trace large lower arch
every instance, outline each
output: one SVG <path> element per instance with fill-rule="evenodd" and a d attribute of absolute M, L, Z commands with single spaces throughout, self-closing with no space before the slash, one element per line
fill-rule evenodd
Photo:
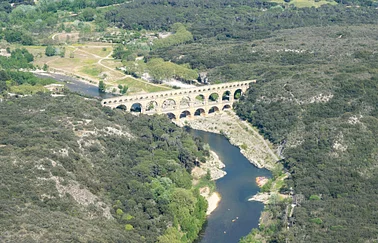
<path fill-rule="evenodd" d="M 194 114 L 194 116 L 205 116 L 206 114 L 205 110 L 201 108 L 200 108 L 196 110 Z"/>
<path fill-rule="evenodd" d="M 231 92 L 229 91 L 225 91 L 222 96 L 222 101 L 230 101 L 231 96 Z"/>
<path fill-rule="evenodd" d="M 222 109 L 223 110 L 227 110 L 231 109 L 231 106 L 229 105 L 224 105 Z"/>
<path fill-rule="evenodd" d="M 171 120 L 175 120 L 176 118 L 175 114 L 171 113 L 168 113 L 166 114 L 169 119 Z"/>
<path fill-rule="evenodd" d="M 124 105 L 120 105 L 116 107 L 116 109 L 123 110 L 123 111 L 127 111 L 127 107 Z"/>
<path fill-rule="evenodd" d="M 186 97 L 188 96 L 184 97 L 183 97 L 180 102 L 180 108 L 185 108 L 190 107 L 190 103 L 191 101 L 190 97 Z"/>
<path fill-rule="evenodd" d="M 219 94 L 215 92 L 211 94 L 210 94 L 208 98 L 209 100 L 209 102 L 218 102 L 219 98 Z"/>
<path fill-rule="evenodd" d="M 241 89 L 237 89 L 234 93 L 234 99 L 236 99 L 236 100 L 240 98 L 242 95 L 243 91 Z"/>
<path fill-rule="evenodd" d="M 186 110 L 181 113 L 179 118 L 181 119 L 182 118 L 190 118 L 191 117 L 191 113 L 188 111 Z"/>
<path fill-rule="evenodd" d="M 135 103 L 131 106 L 130 111 L 131 112 L 142 112 L 142 105 L 139 103 Z"/>
<path fill-rule="evenodd" d="M 215 112 L 219 112 L 219 108 L 216 106 L 214 106 L 210 108 L 208 114 L 215 113 Z"/>
<path fill-rule="evenodd" d="M 162 103 L 162 107 L 160 107 L 164 110 L 171 109 L 176 109 L 176 101 L 172 99 L 168 99 L 166 100 Z"/>
<path fill-rule="evenodd" d="M 146 111 L 157 111 L 158 105 L 156 101 L 150 101 L 147 105 L 146 107 Z"/>

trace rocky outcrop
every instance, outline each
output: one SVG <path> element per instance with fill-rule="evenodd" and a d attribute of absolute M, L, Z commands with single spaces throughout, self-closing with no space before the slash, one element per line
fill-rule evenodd
<path fill-rule="evenodd" d="M 272 169 L 279 159 L 273 150 L 273 145 L 268 142 L 248 123 L 239 119 L 238 117 L 233 111 L 229 110 L 229 111 L 209 115 L 206 117 L 199 117 L 195 119 L 182 119 L 176 122 L 177 125 L 182 126 L 187 125 L 195 129 L 221 134 L 225 135 L 229 140 L 231 144 L 239 147 L 242 154 L 252 163 L 259 168 L 263 168 Z"/>

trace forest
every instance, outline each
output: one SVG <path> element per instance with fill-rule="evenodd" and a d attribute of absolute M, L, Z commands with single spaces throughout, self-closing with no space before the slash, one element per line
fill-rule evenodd
<path fill-rule="evenodd" d="M 284 159 L 280 162 L 291 175 L 286 181 L 286 185 L 281 191 L 287 193 L 292 188 L 295 192 L 294 198 L 301 198 L 299 206 L 294 209 L 293 217 L 287 218 L 284 204 L 269 205 L 267 209 L 275 219 L 274 223 L 250 234 L 243 242 L 254 242 L 262 236 L 268 237 L 271 242 L 340 242 L 365 242 L 376 238 L 377 228 L 376 203 L 371 203 L 378 199 L 376 188 L 377 140 L 377 87 L 377 56 L 371 47 L 376 45 L 376 34 L 370 31 L 376 27 L 368 25 L 344 28 L 338 27 L 327 28 L 328 33 L 322 28 L 312 29 L 315 33 L 310 34 L 308 29 L 297 30 L 299 35 L 294 37 L 291 29 L 285 36 L 292 43 L 288 49 L 293 48 L 294 40 L 308 41 L 303 45 L 299 44 L 296 49 L 306 49 L 313 45 L 313 54 L 302 54 L 289 51 L 276 57 L 276 61 L 271 61 L 270 66 L 273 70 L 268 71 L 261 68 L 260 80 L 248 92 L 234 108 L 239 116 L 255 125 L 265 137 L 276 144 L 285 147 L 281 152 Z M 304 30 L 309 35 L 300 37 Z M 331 43 L 344 38 L 343 42 Z M 366 31 L 372 33 L 365 36 Z"/>
<path fill-rule="evenodd" d="M 39 93 L 30 97 L 8 99 L 0 104 L 0 148 L 1 164 L 0 209 L 1 241 L 12 242 L 42 241 L 47 242 L 57 241 L 94 242 L 191 242 L 196 238 L 205 220 L 207 202 L 192 185 L 190 172 L 199 160 L 209 155 L 209 151 L 204 149 L 204 144 L 170 122 L 167 118 L 160 116 L 142 116 L 138 117 L 119 111 L 101 107 L 97 100 L 84 98 L 68 93 L 63 97 L 52 98 L 48 93 Z"/>
<path fill-rule="evenodd" d="M 282 192 L 287 194 L 292 187 L 299 204 L 290 218 L 285 212 L 288 206 L 285 202 L 265 206 L 271 217 L 271 222 L 245 237 L 241 242 L 363 242 L 376 240 L 378 219 L 375 213 L 377 196 L 376 188 L 377 138 L 377 82 L 376 49 L 378 45 L 375 24 L 377 20 L 376 11 L 367 3 L 362 7 L 348 7 L 341 5 L 299 9 L 295 8 L 269 7 L 270 3 L 213 1 L 202 5 L 198 2 L 170 2 L 142 1 L 129 5 L 122 10 L 112 10 L 106 17 L 115 24 L 127 28 L 167 29 L 172 22 L 185 23 L 193 36 L 193 42 L 153 50 L 149 55 L 173 61 L 178 64 L 189 64 L 193 68 L 206 71 L 211 83 L 251 79 L 259 80 L 234 108 L 239 116 L 255 125 L 265 137 L 281 147 L 282 165 L 290 175 Z M 145 15 L 136 15 L 135 9 L 146 11 Z M 265 12 L 258 11 L 259 8 L 269 8 Z"/>
<path fill-rule="evenodd" d="M 337 4 L 306 8 L 266 1 L 141 0 L 132 2 L 107 0 L 81 0 L 67 1 L 42 0 L 35 4 L 31 1 L 3 1 L 0 5 L 0 40 L 5 45 L 19 45 L 6 50 L 9 57 L 0 57 L 0 125 L 0 150 L 1 162 L 0 207 L 1 241 L 50 241 L 55 238 L 62 241 L 191 242 L 195 239 L 205 220 L 206 202 L 191 185 L 189 170 L 208 154 L 201 141 L 194 139 L 162 117 L 136 117 L 100 107 L 95 100 L 87 99 L 68 93 L 65 97 L 53 99 L 40 87 L 54 81 L 38 79 L 23 70 L 36 68 L 32 65 L 33 57 L 23 46 L 37 45 L 52 46 L 51 35 L 56 32 L 100 33 L 107 28 L 119 28 L 136 32 L 134 39 L 149 31 L 171 32 L 170 37 L 159 39 L 147 46 L 135 48 L 118 40 L 113 56 L 125 65 L 126 73 L 139 77 L 147 68 L 155 79 L 175 77 L 191 81 L 200 73 L 205 73 L 210 83 L 217 83 L 257 79 L 234 109 L 240 117 L 254 125 L 264 137 L 280 148 L 281 163 L 289 174 L 281 193 L 294 192 L 293 201 L 296 205 L 291 216 L 286 212 L 292 202 L 285 201 L 266 205 L 265 210 L 270 216 L 269 223 L 263 223 L 240 242 L 375 242 L 378 234 L 377 198 L 378 122 L 378 65 L 377 2 L 365 0 L 337 0 Z M 19 92 L 22 86 L 33 96 L 20 99 L 6 97 L 9 92 Z M 143 57 L 135 67 L 136 56 Z"/>

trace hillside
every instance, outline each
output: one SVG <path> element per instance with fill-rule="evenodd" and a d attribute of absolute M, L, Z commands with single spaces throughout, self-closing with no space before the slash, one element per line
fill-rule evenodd
<path fill-rule="evenodd" d="M 42 86 L 55 81 L 36 78 L 24 70 L 57 68 L 94 79 L 106 81 L 109 89 L 119 93 L 149 92 L 168 88 L 157 83 L 173 78 L 190 84 L 200 82 L 218 83 L 258 79 L 234 108 L 239 117 L 254 125 L 265 138 L 270 140 L 282 159 L 276 168 L 284 167 L 285 177 L 274 185 L 289 199 L 269 201 L 262 215 L 259 229 L 255 229 L 240 242 L 376 242 L 378 233 L 377 201 L 378 127 L 378 27 L 377 1 L 360 0 L 312 1 L 174 0 L 106 0 L 40 1 L 36 4 L 31 1 L 8 0 L 0 4 L 0 168 L 0 241 L 21 242 L 101 241 L 140 242 L 193 242 L 204 222 L 206 203 L 191 185 L 189 172 L 198 159 L 203 161 L 208 154 L 201 141 L 195 140 L 161 116 L 139 117 L 100 107 L 97 101 L 68 94 L 64 97 L 50 98 Z M 10 98 L 10 93 L 35 95 L 16 99 Z"/>
<path fill-rule="evenodd" d="M 98 101 L 69 94 L 64 97 L 53 98 L 46 94 L 38 94 L 31 97 L 3 100 L 0 104 L 0 179 L 0 242 L 60 242 L 64 241 L 87 242 L 170 242 L 186 242 L 195 239 L 204 222 L 207 203 L 192 186 L 189 171 L 195 164 L 196 159 L 208 155 L 200 141 L 195 141 L 183 130 L 170 123 L 168 119 L 158 116 L 150 117 L 144 116 L 136 117 L 132 115 L 100 107 Z"/>
<path fill-rule="evenodd" d="M 378 131 L 378 94 L 377 55 L 374 51 L 377 45 L 375 31 L 375 26 L 365 26 L 342 28 L 336 26 L 331 28 L 312 28 L 310 33 L 308 29 L 298 29 L 277 33 L 290 44 L 285 45 L 285 50 L 278 53 L 275 63 L 271 62 L 271 71 L 263 73 L 260 80 L 235 107 L 238 115 L 255 125 L 265 137 L 284 148 L 281 155 L 285 158 L 280 162 L 291 175 L 286 181 L 286 185 L 281 191 L 288 193 L 291 187 L 295 193 L 293 202 L 298 204 L 290 218 L 291 207 L 284 204 L 268 205 L 267 210 L 274 220 L 266 223 L 260 232 L 256 231 L 243 242 L 252 242 L 263 235 L 271 241 L 283 242 L 287 239 L 292 242 L 367 242 L 376 240 L 378 222 L 375 213 L 377 206 L 374 202 L 378 199 L 376 187 L 378 141 L 376 135 Z M 264 42 L 267 51 L 279 48 L 272 38 Z"/>

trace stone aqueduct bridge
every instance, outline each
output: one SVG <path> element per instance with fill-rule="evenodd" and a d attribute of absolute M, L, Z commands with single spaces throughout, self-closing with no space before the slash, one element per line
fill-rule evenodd
<path fill-rule="evenodd" d="M 128 111 L 135 111 L 147 114 L 168 114 L 169 117 L 176 119 L 184 117 L 205 116 L 208 114 L 221 111 L 225 109 L 230 109 L 239 96 L 249 88 L 250 83 L 255 83 L 257 80 L 248 80 L 250 81 L 235 82 L 212 85 L 200 86 L 193 88 L 172 90 L 160 92 L 149 93 L 137 95 L 121 96 L 102 100 L 102 105 L 114 108 L 119 108 Z"/>

